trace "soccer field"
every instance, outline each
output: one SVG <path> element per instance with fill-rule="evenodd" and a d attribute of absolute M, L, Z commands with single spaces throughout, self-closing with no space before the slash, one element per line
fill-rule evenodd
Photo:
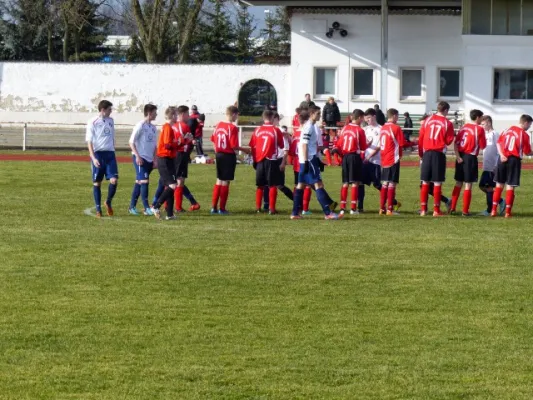
<path fill-rule="evenodd" d="M 228 204 L 232 216 L 209 216 L 214 166 L 190 166 L 188 186 L 202 205 L 200 212 L 180 215 L 177 221 L 157 221 L 152 217 L 133 217 L 126 214 L 133 182 L 133 166 L 121 163 L 119 186 L 114 203 L 116 218 L 99 220 L 83 212 L 93 206 L 89 163 L 4 161 L 0 163 L 0 355 L 0 399 L 524 399 L 531 399 L 533 383 L 533 257 L 530 253 L 533 243 L 533 171 L 523 171 L 523 186 L 517 191 L 513 219 L 451 216 L 436 219 L 418 217 L 418 168 L 403 168 L 397 198 L 404 204 L 398 217 L 379 217 L 377 191 L 368 189 L 364 215 L 324 222 L 314 195 L 311 203 L 314 215 L 299 221 L 289 221 L 290 202 L 280 194 L 278 200 L 280 216 L 254 214 L 254 172 L 250 166 L 239 166 Z M 325 174 L 326 187 L 335 200 L 339 195 L 340 168 L 328 168 Z M 476 213 L 484 209 L 484 196 L 476 187 L 471 210 Z M 446 195 L 451 194 L 451 180 L 443 187 Z"/>

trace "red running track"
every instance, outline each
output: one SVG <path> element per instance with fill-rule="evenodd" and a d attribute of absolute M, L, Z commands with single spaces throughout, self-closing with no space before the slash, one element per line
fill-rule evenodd
<path fill-rule="evenodd" d="M 89 162 L 90 160 L 87 155 L 63 155 L 29 154 L 0 154 L 0 161 L 15 161 L 60 162 Z M 419 162 L 415 161 L 402 161 L 401 166 L 404 167 L 419 167 Z M 131 163 L 131 157 L 127 156 L 119 156 L 116 161 L 123 163 Z M 529 170 L 533 170 L 533 163 L 524 163 L 521 169 Z M 447 164 L 448 167 L 454 167 L 455 163 L 452 162 Z"/>

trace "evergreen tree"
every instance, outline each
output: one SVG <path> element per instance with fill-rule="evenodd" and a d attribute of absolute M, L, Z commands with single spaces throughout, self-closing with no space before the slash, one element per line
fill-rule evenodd
<path fill-rule="evenodd" d="M 198 61 L 206 63 L 230 63 L 235 61 L 235 53 L 234 49 L 235 35 L 231 20 L 226 11 L 222 2 L 215 0 L 209 0 L 213 6 L 213 12 L 204 10 L 205 17 L 201 23 L 201 29 L 199 35 L 199 46 L 195 49 Z"/>
<path fill-rule="evenodd" d="M 266 28 L 261 31 L 261 35 L 264 41 L 259 53 L 262 62 L 277 63 L 290 63 L 290 37 L 291 33 L 290 26 L 290 16 L 286 7 L 280 7 L 276 9 L 274 13 L 271 12 L 266 15 L 265 22 Z"/>
<path fill-rule="evenodd" d="M 238 10 L 237 20 L 235 26 L 235 48 L 236 62 L 241 63 L 249 63 L 253 62 L 253 59 L 255 43 L 252 35 L 256 28 L 255 19 L 249 12 L 247 6 L 242 3 Z"/>

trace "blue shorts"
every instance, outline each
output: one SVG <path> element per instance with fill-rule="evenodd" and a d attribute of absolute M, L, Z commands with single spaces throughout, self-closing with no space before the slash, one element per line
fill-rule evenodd
<path fill-rule="evenodd" d="M 133 165 L 135 169 L 136 179 L 137 180 L 148 180 L 151 173 L 153 169 L 153 162 L 150 162 L 146 161 L 143 157 L 143 164 L 139 166 L 136 162 L 136 156 L 132 154 Z"/>
<path fill-rule="evenodd" d="M 484 188 L 494 188 L 496 185 L 495 180 L 494 182 L 495 175 L 493 172 L 487 171 L 483 171 L 479 182 L 479 187 L 483 189 Z"/>
<path fill-rule="evenodd" d="M 300 171 L 298 177 L 298 183 L 304 183 L 309 185 L 313 185 L 318 182 L 322 181 L 320 170 L 320 161 L 318 157 L 314 156 L 309 163 L 309 171 L 306 175 L 304 172 L 305 164 L 300 164 Z"/>
<path fill-rule="evenodd" d="M 96 167 L 91 160 L 92 172 L 92 176 L 93 182 L 101 182 L 105 176 L 106 180 L 110 180 L 112 178 L 118 178 L 118 167 L 114 151 L 98 151 L 94 153 L 96 158 L 100 164 L 100 167 Z"/>
<path fill-rule="evenodd" d="M 367 163 L 363 163 L 362 168 L 362 183 L 366 185 L 370 185 L 379 186 L 381 185 L 381 169 L 380 165 L 374 164 L 369 162 Z"/>

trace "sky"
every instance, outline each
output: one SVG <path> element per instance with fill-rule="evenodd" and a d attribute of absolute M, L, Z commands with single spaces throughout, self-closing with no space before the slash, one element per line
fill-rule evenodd
<path fill-rule="evenodd" d="M 257 25 L 257 30 L 260 30 L 265 28 L 265 22 L 264 24 L 265 16 L 265 10 L 270 9 L 272 13 L 274 11 L 276 7 L 272 7 L 257 6 L 253 7 L 249 7 L 249 10 L 251 14 L 255 17 Z"/>

